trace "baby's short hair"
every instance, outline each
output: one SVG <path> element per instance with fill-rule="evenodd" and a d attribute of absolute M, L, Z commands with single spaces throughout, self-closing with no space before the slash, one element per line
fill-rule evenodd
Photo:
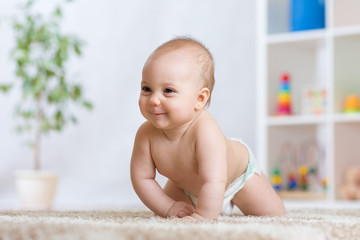
<path fill-rule="evenodd" d="M 208 88 L 210 92 L 210 95 L 208 100 L 206 106 L 209 106 L 211 99 L 211 95 L 215 84 L 214 69 L 214 61 L 211 53 L 202 43 L 195 39 L 190 37 L 177 37 L 164 43 L 154 50 L 153 55 L 162 51 L 172 50 L 176 50 L 188 47 L 193 49 L 196 57 L 196 62 L 201 65 L 200 69 L 200 73 L 202 78 L 204 82 L 204 87 Z"/>

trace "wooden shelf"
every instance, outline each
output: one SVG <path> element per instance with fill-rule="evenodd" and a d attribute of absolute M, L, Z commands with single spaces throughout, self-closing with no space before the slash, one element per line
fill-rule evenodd
<path fill-rule="evenodd" d="M 274 116 L 268 117 L 267 122 L 268 126 L 277 126 L 296 125 L 300 125 L 319 124 L 324 123 L 328 120 L 328 116 L 324 115 L 293 115 L 291 116 Z"/>
<path fill-rule="evenodd" d="M 278 195 L 283 199 L 289 199 L 306 200 L 325 200 L 326 198 L 326 193 L 319 193 L 307 191 L 300 191 L 296 190 L 298 191 L 284 191 L 278 192 Z"/>
<path fill-rule="evenodd" d="M 338 200 L 334 201 L 324 200 L 315 200 L 289 199 L 284 199 L 284 202 L 286 209 L 302 209 L 306 208 L 325 209 L 349 209 L 360 208 L 360 201 L 346 201 Z"/>

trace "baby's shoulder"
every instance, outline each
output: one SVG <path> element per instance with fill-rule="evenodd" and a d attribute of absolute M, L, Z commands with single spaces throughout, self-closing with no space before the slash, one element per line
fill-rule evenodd
<path fill-rule="evenodd" d="M 209 112 L 205 111 L 204 112 L 199 118 L 195 125 L 195 132 L 199 133 L 200 134 L 204 132 L 214 132 L 212 131 L 218 132 L 222 132 L 218 124 Z"/>
<path fill-rule="evenodd" d="M 199 123 L 202 125 L 208 126 L 211 125 L 217 125 L 217 123 L 213 116 L 207 111 L 205 109 L 201 115 L 200 115 L 199 119 Z"/>
<path fill-rule="evenodd" d="M 138 134 L 143 135 L 147 135 L 153 133 L 157 130 L 150 122 L 146 121 L 139 127 L 137 135 Z"/>
<path fill-rule="evenodd" d="M 148 144 L 150 144 L 152 137 L 154 134 L 154 130 L 152 124 L 151 124 L 148 122 L 144 122 L 138 129 L 136 134 L 135 141 L 135 146 L 142 146 L 145 148 L 147 148 Z"/>

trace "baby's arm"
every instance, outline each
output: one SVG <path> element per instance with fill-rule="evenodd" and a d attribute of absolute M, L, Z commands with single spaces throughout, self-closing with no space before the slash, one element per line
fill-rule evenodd
<path fill-rule="evenodd" d="M 144 204 L 157 215 L 164 217 L 169 217 L 173 216 L 178 217 L 190 216 L 194 211 L 193 206 L 183 202 L 177 202 L 166 194 L 165 192 L 155 180 L 156 172 L 156 167 L 152 159 L 150 151 L 150 147 L 146 125 L 145 123 L 139 130 L 136 136 L 131 163 L 131 179 L 135 191 Z"/>
<path fill-rule="evenodd" d="M 169 197 L 155 180 L 156 172 L 156 167 L 151 157 L 149 140 L 146 136 L 146 126 L 142 125 L 138 131 L 135 140 L 133 152 L 131 162 L 131 180 L 135 191 L 144 204 L 156 214 L 163 217 L 166 217 L 168 210 L 174 205 L 175 201 Z"/>
<path fill-rule="evenodd" d="M 210 126 L 205 126 L 209 124 L 203 124 L 198 131 L 196 139 L 196 155 L 198 162 L 199 170 L 199 174 L 202 181 L 202 185 L 198 197 L 196 212 L 193 217 L 198 218 L 197 214 L 208 219 L 216 219 L 218 216 L 221 210 L 224 198 L 224 194 L 227 180 L 227 166 L 226 143 L 225 137 L 216 123 L 209 123 Z"/>

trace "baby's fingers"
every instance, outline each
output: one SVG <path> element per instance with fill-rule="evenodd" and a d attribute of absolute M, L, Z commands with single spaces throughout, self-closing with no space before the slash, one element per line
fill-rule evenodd
<path fill-rule="evenodd" d="M 192 205 L 188 204 L 187 203 L 186 208 L 190 211 L 192 212 L 190 213 L 194 213 L 195 211 L 195 209 Z"/>
<path fill-rule="evenodd" d="M 192 215 L 193 213 L 193 212 L 186 208 L 185 208 L 181 210 L 180 210 L 177 215 L 177 216 L 181 218 Z"/>
<path fill-rule="evenodd" d="M 190 215 L 185 212 L 186 211 L 180 210 L 178 214 L 178 217 L 182 218 L 187 216 Z"/>

